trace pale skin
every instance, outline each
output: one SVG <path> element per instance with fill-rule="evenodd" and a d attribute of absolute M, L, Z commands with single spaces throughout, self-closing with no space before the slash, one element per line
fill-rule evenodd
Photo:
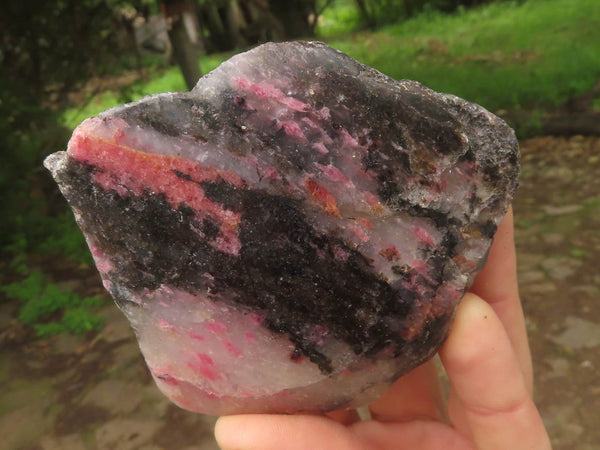
<path fill-rule="evenodd" d="M 215 429 L 216 439 L 223 450 L 324 450 L 483 449 L 539 450 L 551 448 L 548 436 L 532 397 L 533 380 L 531 358 L 517 283 L 512 209 L 508 211 L 496 234 L 486 266 L 478 275 L 470 291 L 461 301 L 450 335 L 438 353 L 451 384 L 449 397 L 444 399 L 435 364 L 431 360 L 397 381 L 389 391 L 369 406 L 372 420 L 360 421 L 355 411 L 338 411 L 322 415 L 271 415 L 263 414 L 219 417 Z"/>

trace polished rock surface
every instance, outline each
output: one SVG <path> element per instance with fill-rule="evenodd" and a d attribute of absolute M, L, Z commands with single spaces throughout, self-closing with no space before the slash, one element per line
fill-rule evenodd
<path fill-rule="evenodd" d="M 364 404 L 383 392 L 393 380 L 430 358 L 445 340 L 458 301 L 484 263 L 494 234 L 518 183 L 518 147 L 512 130 L 497 117 L 478 106 L 450 95 L 438 94 L 413 81 L 395 81 L 318 42 L 297 42 L 265 45 L 233 58 L 200 80 L 192 92 L 156 95 L 107 111 L 82 123 L 74 132 L 67 151 L 53 154 L 45 161 L 70 204 L 87 239 L 104 284 L 132 324 L 156 384 L 177 404 L 190 410 L 214 414 L 249 412 L 316 412 Z"/>

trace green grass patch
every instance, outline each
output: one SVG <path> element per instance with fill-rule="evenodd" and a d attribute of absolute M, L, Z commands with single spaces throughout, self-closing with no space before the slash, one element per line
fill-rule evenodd
<path fill-rule="evenodd" d="M 580 259 L 584 257 L 586 253 L 583 249 L 579 248 L 572 248 L 569 253 L 570 253 L 571 256 L 575 258 Z"/>
<path fill-rule="evenodd" d="M 600 210 L 600 196 L 596 196 L 591 198 L 584 203 L 584 207 L 583 211 L 589 214 L 595 210 Z"/>
<path fill-rule="evenodd" d="M 337 0 L 331 5 L 324 10 L 318 21 L 316 29 L 316 34 L 322 39 L 333 37 L 354 32 L 362 25 L 361 21 L 361 17 L 354 0 Z"/>
<path fill-rule="evenodd" d="M 55 216 L 44 215 L 39 211 L 34 209 L 22 215 L 16 215 L 13 219 L 16 229 L 11 236 L 10 242 L 3 246 L 1 250 L 12 257 L 10 267 L 15 273 L 26 274 L 28 270 L 26 262 L 28 253 L 32 253 L 55 256 L 59 258 L 68 259 L 77 263 L 87 265 L 93 265 L 93 259 L 89 250 L 82 232 L 76 224 L 73 214 L 69 209 Z"/>
<path fill-rule="evenodd" d="M 519 220 L 516 222 L 516 226 L 519 228 L 526 229 L 530 228 L 534 225 L 532 221 L 526 220 L 522 219 L 524 220 Z"/>
<path fill-rule="evenodd" d="M 62 289 L 57 285 L 48 281 L 42 273 L 36 270 L 32 272 L 20 281 L 2 286 L 0 290 L 8 297 L 21 302 L 18 318 L 22 323 L 33 327 L 38 337 L 46 337 L 62 333 L 84 334 L 89 331 L 100 329 L 103 324 L 102 318 L 97 315 L 97 308 L 106 304 L 105 300 L 100 297 L 81 297 L 74 292 Z"/>
<path fill-rule="evenodd" d="M 534 109 L 553 107 L 590 89 L 600 76 L 600 28 L 594 18 L 600 16 L 600 3 L 595 0 L 530 0 L 525 2 L 503 1 L 450 15 L 430 11 L 407 21 L 372 32 L 363 32 L 347 37 L 329 39 L 329 44 L 396 79 L 408 78 L 419 81 L 436 90 L 451 93 L 479 103 L 493 111 L 523 108 Z"/>
<path fill-rule="evenodd" d="M 57 216 L 52 217 L 44 216 L 39 216 L 37 219 L 41 226 L 39 229 L 44 230 L 44 236 L 39 239 L 37 249 L 40 253 L 48 255 L 56 255 L 71 259 L 79 263 L 90 265 L 93 264 L 93 259 L 81 231 L 76 224 L 73 214 L 69 209 Z"/>

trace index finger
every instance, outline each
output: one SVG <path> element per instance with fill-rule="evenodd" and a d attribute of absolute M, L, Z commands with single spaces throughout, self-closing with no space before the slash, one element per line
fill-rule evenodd
<path fill-rule="evenodd" d="M 470 437 L 479 449 L 549 449 L 550 445 L 543 422 L 532 400 L 513 347 L 510 343 L 506 330 L 489 303 L 472 294 L 466 294 L 459 306 L 451 333 L 440 351 L 441 358 L 451 383 L 454 395 L 449 402 L 450 414 L 453 424 L 462 434 Z M 459 421 L 455 421 L 457 412 L 460 413 Z"/>
<path fill-rule="evenodd" d="M 487 262 L 485 266 L 475 279 L 470 291 L 487 301 L 495 311 L 507 332 L 512 346 L 515 351 L 529 391 L 532 391 L 532 367 L 531 356 L 527 336 L 524 317 L 519 294 L 517 278 L 517 264 L 514 240 L 513 213 L 511 206 L 500 224 L 494 238 Z"/>

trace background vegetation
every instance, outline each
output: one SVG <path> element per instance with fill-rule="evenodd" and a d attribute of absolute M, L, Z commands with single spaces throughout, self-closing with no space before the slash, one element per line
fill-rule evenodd
<path fill-rule="evenodd" d="M 415 79 L 439 91 L 452 93 L 479 103 L 511 121 L 522 137 L 541 132 L 544 118 L 550 112 L 585 98 L 592 109 L 600 109 L 600 97 L 597 84 L 600 77 L 600 3 L 596 0 L 536 0 L 504 1 L 447 0 L 269 0 L 88 0 L 24 1 L 9 0 L 0 13 L 1 42 L 0 53 L 0 147 L 1 151 L 0 182 L 4 220 L 0 221 L 1 281 L 3 296 L 21 302 L 19 319 L 43 336 L 63 331 L 86 332 L 101 325 L 93 313 L 102 300 L 84 297 L 57 286 L 53 270 L 58 265 L 90 266 L 92 261 L 71 214 L 40 163 L 47 154 L 65 147 L 71 131 L 80 121 L 114 105 L 157 92 L 184 90 L 191 74 L 210 71 L 234 53 L 264 41 L 316 37 L 393 77 Z M 162 14 L 170 25 L 167 42 L 156 39 L 141 41 L 136 29 Z M 179 21 L 185 14 L 192 14 L 197 36 L 177 34 Z"/>

